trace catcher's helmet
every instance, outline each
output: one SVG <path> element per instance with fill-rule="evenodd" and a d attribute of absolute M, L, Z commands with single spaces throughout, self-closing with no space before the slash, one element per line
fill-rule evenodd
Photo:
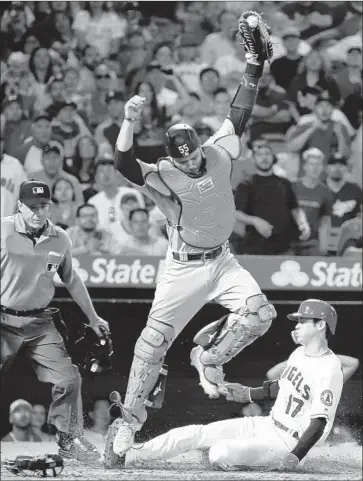
<path fill-rule="evenodd" d="M 74 345 L 72 356 L 73 361 L 79 368 L 82 374 L 89 372 L 94 373 L 100 373 L 110 371 L 112 370 L 112 361 L 113 349 L 110 334 L 105 330 L 103 330 L 103 337 L 99 338 L 92 328 L 88 324 L 83 324 L 80 328 L 78 334 L 78 338 Z"/>
<path fill-rule="evenodd" d="M 182 158 L 187 156 L 195 151 L 201 145 L 198 135 L 194 129 L 190 126 L 186 124 L 176 124 L 168 129 L 166 133 L 166 148 L 169 156 L 173 158 Z"/>
<path fill-rule="evenodd" d="M 324 301 L 316 299 L 309 299 L 302 302 L 299 307 L 297 312 L 287 315 L 288 319 L 299 322 L 299 319 L 308 319 L 321 320 L 325 321 L 328 326 L 331 333 L 335 334 L 336 327 L 337 321 L 337 313 L 332 305 Z"/>

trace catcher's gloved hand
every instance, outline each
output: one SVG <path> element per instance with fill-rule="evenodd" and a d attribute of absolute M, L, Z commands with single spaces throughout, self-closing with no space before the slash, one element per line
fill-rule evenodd
<path fill-rule="evenodd" d="M 259 13 L 252 11 L 247 11 L 241 15 L 238 22 L 238 28 L 245 51 L 246 59 L 253 63 L 264 65 L 263 64 L 265 60 L 270 61 L 273 55 L 273 48 L 269 32 L 269 28 L 262 18 L 262 17 Z"/>
<path fill-rule="evenodd" d="M 18 456 L 13 460 L 5 460 L 4 465 L 10 472 L 17 475 L 26 470 L 32 471 L 37 473 L 41 472 L 43 477 L 47 477 L 47 471 L 51 470 L 54 478 L 61 473 L 64 467 L 63 459 L 60 455 L 56 454 L 48 454 L 44 455 L 35 457 L 31 456 Z"/>
<path fill-rule="evenodd" d="M 227 393 L 223 393 L 228 401 L 232 401 L 244 404 L 251 402 L 250 392 L 250 388 L 242 385 L 238 383 L 233 383 L 223 382 L 223 389 L 227 391 Z"/>

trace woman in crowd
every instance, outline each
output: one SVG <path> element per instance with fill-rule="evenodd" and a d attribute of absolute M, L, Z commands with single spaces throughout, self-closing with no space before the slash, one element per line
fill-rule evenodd
<path fill-rule="evenodd" d="M 44 406 L 40 404 L 34 404 L 32 410 L 32 417 L 31 426 L 32 432 L 38 436 L 43 442 L 49 442 L 56 441 L 55 434 L 51 432 L 50 426 L 46 422 L 46 410 Z"/>
<path fill-rule="evenodd" d="M 67 179 L 59 178 L 52 187 L 52 199 L 53 203 L 50 216 L 50 220 L 55 224 L 65 229 L 75 224 L 76 216 L 77 204 L 75 200 L 75 192 L 73 186 Z"/>
<path fill-rule="evenodd" d="M 73 175 L 78 179 L 81 184 L 84 194 L 86 203 L 94 193 L 94 189 L 93 189 L 95 169 L 96 159 L 98 155 L 98 147 L 93 137 L 87 136 L 81 136 L 76 145 L 75 154 L 73 161 L 73 165 L 69 171 Z"/>
<path fill-rule="evenodd" d="M 34 94 L 39 102 L 41 102 L 45 92 L 47 84 L 52 76 L 53 74 L 53 67 L 51 58 L 49 53 L 47 49 L 42 47 L 33 50 L 29 60 L 29 69 L 32 74 L 34 78 L 32 87 Z"/>

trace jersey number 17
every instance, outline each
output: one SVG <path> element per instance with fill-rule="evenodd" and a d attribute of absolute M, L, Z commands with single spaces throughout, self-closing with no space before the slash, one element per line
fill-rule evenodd
<path fill-rule="evenodd" d="M 291 416 L 291 417 L 295 417 L 299 412 L 302 408 L 304 403 L 301 399 L 294 397 L 291 394 L 288 399 L 288 401 L 285 413 Z"/>

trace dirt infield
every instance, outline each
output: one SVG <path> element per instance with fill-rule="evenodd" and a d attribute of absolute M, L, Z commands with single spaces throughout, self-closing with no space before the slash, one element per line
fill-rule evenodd
<path fill-rule="evenodd" d="M 168 462 L 158 463 L 144 469 L 105 470 L 101 465 L 90 468 L 79 463 L 66 460 L 64 471 L 57 479 L 62 480 L 100 480 L 104 481 L 113 480 L 171 480 L 249 480 L 253 481 L 268 480 L 312 480 L 316 481 L 335 480 L 362 480 L 362 447 L 354 443 L 346 443 L 338 446 L 315 448 L 308 456 L 304 464 L 296 472 L 284 473 L 269 471 L 264 469 L 233 472 L 226 472 L 212 471 L 206 462 L 204 457 L 201 453 L 194 451 L 174 458 Z M 7 458 L 14 458 L 18 455 L 36 455 L 58 452 L 55 443 L 1 443 L 1 461 Z M 17 476 L 12 474 L 1 465 L 1 480 L 44 479 L 30 473 L 26 476 Z"/>

